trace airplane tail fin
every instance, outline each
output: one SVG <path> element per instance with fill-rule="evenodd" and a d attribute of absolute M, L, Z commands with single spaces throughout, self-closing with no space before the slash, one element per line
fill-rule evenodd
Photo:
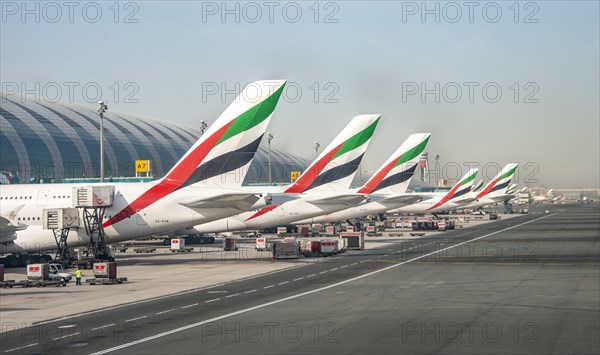
<path fill-rule="evenodd" d="M 455 199 L 466 194 L 470 192 L 476 176 L 478 169 L 472 168 L 454 185 L 448 193 L 441 198 L 438 202 L 427 210 L 431 210 L 439 207 L 443 205 L 450 200 Z"/>
<path fill-rule="evenodd" d="M 547 199 L 553 198 L 554 196 L 553 189 L 551 189 L 543 196 Z"/>
<path fill-rule="evenodd" d="M 471 190 L 472 192 L 476 192 L 480 190 L 483 186 L 484 182 L 483 180 L 479 180 L 477 184 L 474 184 Z"/>
<path fill-rule="evenodd" d="M 380 118 L 380 114 L 369 114 L 354 117 L 350 122 L 292 185 L 286 189 L 285 193 L 301 193 L 314 188 L 330 188 L 338 190 L 349 188 L 355 173 L 356 172 L 369 143 Z"/>
<path fill-rule="evenodd" d="M 526 191 L 527 187 L 523 187 L 521 188 L 516 190 L 516 192 L 515 190 L 513 194 L 516 195 L 517 195 L 521 193 Z"/>
<path fill-rule="evenodd" d="M 375 192 L 384 193 L 405 193 L 417 167 L 421 156 L 429 140 L 431 133 L 411 134 L 404 142 L 392 155 L 358 191 L 358 193 L 370 194 Z"/>
<path fill-rule="evenodd" d="M 210 187 L 240 187 L 253 157 L 265 132 L 285 84 L 284 80 L 260 81 L 247 85 L 236 99 L 219 117 L 168 173 L 154 184 L 140 196 L 103 224 L 105 228 L 116 223 L 134 214 L 177 190 L 190 186 L 200 186 L 204 183 Z"/>
<path fill-rule="evenodd" d="M 256 152 L 269 123 L 286 82 L 282 80 L 259 81 L 248 84 L 233 102 L 219 117 L 158 184 L 177 185 L 178 189 L 190 185 L 226 187 L 231 188 L 240 187 L 247 173 L 250 164 Z"/>
<path fill-rule="evenodd" d="M 489 182 L 477 196 L 477 198 L 481 198 L 485 196 L 491 197 L 495 195 L 502 195 L 506 194 L 506 190 L 510 183 L 515 173 L 519 163 L 510 163 L 505 166 L 496 176 L 494 179 Z"/>
<path fill-rule="evenodd" d="M 508 194 L 514 194 L 517 190 L 517 184 L 510 184 L 507 189 L 506 192 Z"/>

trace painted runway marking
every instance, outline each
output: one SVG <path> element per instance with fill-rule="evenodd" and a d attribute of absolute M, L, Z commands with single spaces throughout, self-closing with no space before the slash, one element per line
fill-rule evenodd
<path fill-rule="evenodd" d="M 304 278 L 302 277 L 298 278 L 297 278 L 292 281 L 295 281 L 301 280 Z"/>
<path fill-rule="evenodd" d="M 116 323 L 112 323 L 107 325 L 97 327 L 95 328 L 90 329 L 93 331 L 106 328 L 116 325 L 114 324 Z"/>
<path fill-rule="evenodd" d="M 330 269 L 330 271 L 335 271 L 339 269 L 337 268 L 332 268 L 334 269 Z"/>
<path fill-rule="evenodd" d="M 289 283 L 289 281 L 287 281 L 279 283 L 279 285 L 283 285 Z"/>
<path fill-rule="evenodd" d="M 205 301 L 205 303 L 215 302 L 216 301 L 220 300 L 220 298 L 215 298 L 217 299 L 213 299 Z"/>
<path fill-rule="evenodd" d="M 229 295 L 224 298 L 227 298 L 234 297 L 239 295 L 239 293 L 235 294 Z"/>
<path fill-rule="evenodd" d="M 356 262 L 351 264 L 353 266 L 358 264 Z"/>
<path fill-rule="evenodd" d="M 36 324 L 38 327 L 42 325 L 51 324 L 58 322 L 90 315 L 114 310 L 134 305 L 152 302 L 159 300 L 169 299 L 178 296 L 185 295 L 207 290 L 216 287 L 220 287 L 239 282 L 239 280 L 232 280 L 230 281 L 226 281 L 218 284 L 199 287 L 187 290 L 174 294 L 170 294 L 161 296 L 157 296 L 153 298 L 140 300 L 132 302 L 119 304 L 117 305 L 104 307 L 100 309 L 87 311 L 50 320 L 42 321 Z M 286 271 L 287 269 L 282 270 L 270 271 L 266 273 L 253 275 L 244 280 L 257 279 L 263 277 L 266 275 L 280 273 Z M 303 264 L 296 267 L 301 267 L 309 264 Z M 361 253 L 362 251 L 357 252 Z"/>
<path fill-rule="evenodd" d="M 316 274 L 310 274 L 312 275 L 308 275 L 307 278 L 316 276 Z"/>
<path fill-rule="evenodd" d="M 274 285 L 270 285 L 268 286 L 262 288 L 265 289 L 266 289 L 274 287 Z"/>
<path fill-rule="evenodd" d="M 339 268 L 344 268 L 348 267 L 348 265 L 344 265 Z"/>
<path fill-rule="evenodd" d="M 79 332 L 71 334 L 70 334 L 58 337 L 51 339 L 53 341 L 59 340 L 65 338 L 73 336 L 78 335 L 81 333 Z"/>
<path fill-rule="evenodd" d="M 319 274 L 324 274 L 328 272 L 329 271 L 321 271 L 323 272 L 319 272 Z"/>
<path fill-rule="evenodd" d="M 38 343 L 35 343 L 31 344 L 24 346 L 16 348 L 10 349 L 5 351 L 6 353 L 14 351 L 23 349 L 34 346 L 38 345 Z"/>
<path fill-rule="evenodd" d="M 123 322 L 131 322 L 133 321 L 143 319 L 148 317 L 146 316 L 143 316 L 139 317 L 131 319 L 126 320 Z"/>
<path fill-rule="evenodd" d="M 245 291 L 244 293 L 246 294 L 250 293 L 255 292 L 258 290 L 256 289 L 252 289 L 254 290 Z"/>
<path fill-rule="evenodd" d="M 197 303 L 193 303 L 195 304 L 185 305 L 187 306 L 182 306 L 181 309 L 184 309 L 196 306 L 199 304 Z"/>
<path fill-rule="evenodd" d="M 127 348 L 133 346 L 191 329 L 206 324 L 267 307 L 316 293 L 369 277 L 400 266 L 422 259 L 435 254 L 497 234 L 556 215 L 556 213 L 554 213 L 497 231 L 441 249 L 398 263 L 355 277 L 319 288 L 297 294 L 273 301 L 250 307 L 202 321 L 190 324 L 144 338 L 110 348 L 102 350 L 93 354 L 94 355 L 104 354 Z"/>
<path fill-rule="evenodd" d="M 73 328 L 77 326 L 75 325 L 65 325 L 57 327 L 59 329 L 64 329 Z"/>
<path fill-rule="evenodd" d="M 170 309 L 168 310 L 167 310 L 155 313 L 157 315 L 159 315 L 174 311 L 176 309 Z"/>
<path fill-rule="evenodd" d="M 226 293 L 229 291 L 207 291 L 208 294 L 222 293 Z"/>

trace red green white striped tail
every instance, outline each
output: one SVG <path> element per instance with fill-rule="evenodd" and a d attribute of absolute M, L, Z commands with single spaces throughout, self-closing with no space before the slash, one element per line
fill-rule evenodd
<path fill-rule="evenodd" d="M 371 139 L 380 118 L 380 114 L 369 114 L 354 117 L 350 122 L 295 182 L 284 192 L 289 193 L 301 193 L 314 188 L 325 189 L 343 190 L 348 189 Z"/>
<path fill-rule="evenodd" d="M 478 169 L 472 168 L 455 184 L 449 192 L 445 195 L 435 204 L 426 210 L 433 210 L 442 206 L 451 200 L 457 198 L 470 192 L 476 176 Z"/>
<path fill-rule="evenodd" d="M 502 195 L 506 194 L 506 190 L 510 183 L 515 173 L 519 163 L 509 163 L 496 175 L 497 176 L 493 179 L 478 193 L 477 198 L 481 198 L 485 196 L 490 197 Z"/>
<path fill-rule="evenodd" d="M 122 210 L 104 223 L 104 227 L 109 226 L 132 215 L 165 197 L 175 191 L 190 185 L 214 187 L 240 187 L 247 172 L 247 168 L 254 156 L 274 111 L 285 84 L 285 80 L 256 81 L 246 86 L 235 100 L 219 117 L 169 172 L 160 180 Z"/>
<path fill-rule="evenodd" d="M 408 137 L 403 143 L 394 153 L 357 192 L 359 193 L 370 194 L 375 192 L 380 193 L 405 193 L 410 181 L 413 176 L 419 162 L 421 156 L 428 142 L 431 135 L 430 133 L 417 133 Z"/>

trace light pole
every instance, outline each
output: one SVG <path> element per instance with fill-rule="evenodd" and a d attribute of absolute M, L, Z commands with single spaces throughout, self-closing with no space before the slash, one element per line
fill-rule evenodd
<path fill-rule="evenodd" d="M 272 133 L 269 132 L 267 137 L 268 147 L 268 181 L 270 186 L 272 182 L 272 177 L 271 158 L 271 142 L 274 137 L 272 134 Z"/>
<path fill-rule="evenodd" d="M 318 141 L 315 141 L 315 147 L 316 157 L 318 157 L 318 153 L 319 155 L 318 151 L 320 147 L 320 143 L 319 145 Z"/>
<path fill-rule="evenodd" d="M 441 177 L 438 173 L 439 173 L 438 165 L 439 167 L 439 160 L 440 156 L 439 154 L 435 154 L 434 158 L 435 162 L 436 176 L 440 181 Z"/>
<path fill-rule="evenodd" d="M 200 125 L 200 131 L 202 136 L 205 131 L 207 127 L 207 124 L 205 120 L 201 120 Z"/>
<path fill-rule="evenodd" d="M 108 108 L 106 104 L 102 101 L 98 101 L 100 107 L 97 111 L 100 117 L 100 182 L 104 182 L 104 153 L 103 144 L 104 146 L 103 139 L 103 116 L 106 111 Z"/>

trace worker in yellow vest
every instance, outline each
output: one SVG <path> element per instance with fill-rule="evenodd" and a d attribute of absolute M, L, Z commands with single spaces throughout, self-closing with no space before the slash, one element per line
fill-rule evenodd
<path fill-rule="evenodd" d="M 77 286 L 81 285 L 81 281 L 82 273 L 81 267 L 80 267 L 76 270 L 75 274 L 76 278 L 76 286 Z"/>

